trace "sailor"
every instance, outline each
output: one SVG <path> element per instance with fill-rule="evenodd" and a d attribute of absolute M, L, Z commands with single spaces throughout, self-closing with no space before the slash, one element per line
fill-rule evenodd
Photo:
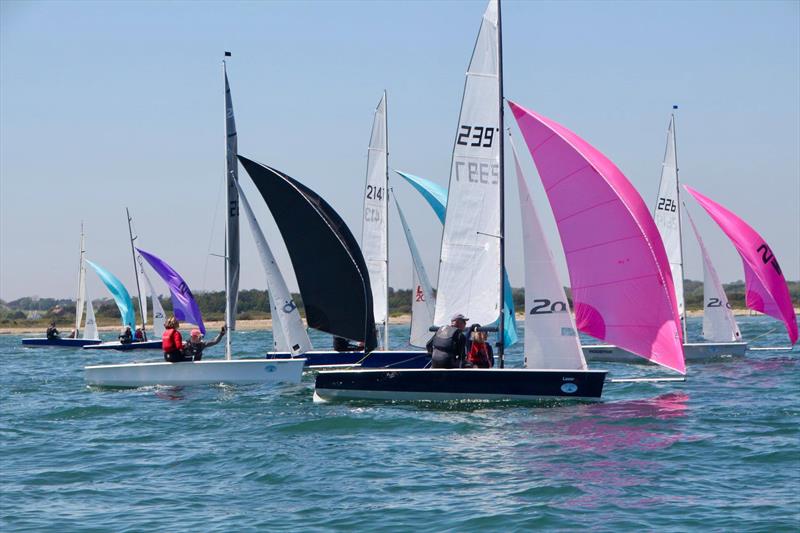
<path fill-rule="evenodd" d="M 480 324 L 473 324 L 470 328 L 470 337 L 471 341 L 470 346 L 467 352 L 467 363 L 474 368 L 490 368 L 494 366 L 494 359 L 491 345 L 487 342 L 488 334 L 484 331 L 479 331 Z"/>
<path fill-rule="evenodd" d="M 136 327 L 135 334 L 134 332 L 133 342 L 142 342 L 145 340 L 143 331 L 141 327 Z"/>
<path fill-rule="evenodd" d="M 165 323 L 165 330 L 162 336 L 162 349 L 164 353 L 164 360 L 170 362 L 179 362 L 187 360 L 182 353 L 183 345 L 182 337 L 178 329 L 180 326 L 179 321 L 172 315 Z"/>
<path fill-rule="evenodd" d="M 124 331 L 118 336 L 120 344 L 129 344 L 133 342 L 133 336 L 131 331 L 131 327 L 126 325 Z"/>
<path fill-rule="evenodd" d="M 56 322 L 52 321 L 46 331 L 46 338 L 49 340 L 55 340 L 60 338 L 60 334 L 56 326 Z"/>
<path fill-rule="evenodd" d="M 462 313 L 456 313 L 451 318 L 451 324 L 448 326 L 442 326 L 427 344 L 426 347 L 432 358 L 432 368 L 458 368 L 463 367 L 466 357 L 465 346 L 466 348 L 466 338 L 463 332 L 466 327 L 468 319 Z"/>
<path fill-rule="evenodd" d="M 223 325 L 218 335 L 212 341 L 203 341 L 201 332 L 198 328 L 191 331 L 190 340 L 183 346 L 183 354 L 187 360 L 201 361 L 202 355 L 204 349 L 215 345 L 219 343 L 226 332 L 226 326 Z"/>

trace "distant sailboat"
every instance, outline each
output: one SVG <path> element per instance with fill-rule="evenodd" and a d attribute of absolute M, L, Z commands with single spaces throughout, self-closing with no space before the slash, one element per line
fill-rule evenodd
<path fill-rule="evenodd" d="M 681 221 L 682 205 L 680 194 L 675 127 L 675 115 L 673 112 L 669 123 L 658 196 L 653 213 L 653 217 L 662 239 L 670 265 L 681 322 L 685 357 L 688 362 L 698 362 L 726 356 L 743 356 L 748 345 L 738 337 L 721 340 L 706 337 L 704 342 L 688 342 L 686 324 L 686 313 L 683 284 L 684 276 L 683 242 Z M 631 353 L 611 345 L 584 345 L 584 351 L 589 361 L 627 362 L 634 363 L 643 361 Z M 706 253 L 704 259 L 704 267 L 711 263 Z M 707 282 L 704 286 L 709 293 L 714 289 Z M 714 313 L 713 308 L 704 307 L 704 313 Z"/>
<path fill-rule="evenodd" d="M 79 347 L 101 343 L 98 333 L 91 301 L 86 295 L 85 243 L 85 238 L 82 224 L 81 226 L 78 293 L 77 291 L 74 338 L 60 337 L 56 339 L 38 338 L 25 338 L 21 341 L 23 345 L 34 346 L 46 346 Z M 78 338 L 85 304 L 86 310 L 86 323 L 82 338 Z"/>
<path fill-rule="evenodd" d="M 238 290 L 239 253 L 238 238 L 238 227 L 234 230 L 228 227 L 226 231 L 225 283 L 226 291 L 226 325 L 229 331 L 226 335 L 225 360 L 204 359 L 200 361 L 191 361 L 172 363 L 162 361 L 111 365 L 97 365 L 85 367 L 85 380 L 92 385 L 130 387 L 153 385 L 186 385 L 228 383 L 235 384 L 258 383 L 299 383 L 305 362 L 303 358 L 275 358 L 233 359 L 231 341 L 234 303 L 233 290 Z M 139 249 L 140 253 L 169 286 L 176 318 L 196 324 L 203 334 L 205 329 L 197 304 L 188 286 L 176 271 L 157 257 Z M 227 74 L 223 60 L 223 75 L 226 93 L 225 99 L 227 167 L 225 178 L 227 184 L 228 210 L 227 225 L 238 224 L 238 195 L 234 205 L 230 196 L 237 193 L 236 183 L 230 183 L 231 148 L 228 117 L 232 117 Z M 237 272 L 235 276 L 229 275 L 233 271 Z"/>
<path fill-rule="evenodd" d="M 745 275 L 746 295 L 746 304 L 748 308 L 770 316 L 784 322 L 792 346 L 798 341 L 798 325 L 789 289 L 775 254 L 763 238 L 751 227 L 734 213 L 685 184 L 684 189 L 689 192 L 719 226 L 731 241 L 741 257 Z"/>

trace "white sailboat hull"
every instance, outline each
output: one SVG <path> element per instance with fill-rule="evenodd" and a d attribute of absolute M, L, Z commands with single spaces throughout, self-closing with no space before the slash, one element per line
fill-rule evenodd
<path fill-rule="evenodd" d="M 171 385 L 178 386 L 226 383 L 231 384 L 274 383 L 300 383 L 305 359 L 296 359 L 260 359 L 214 360 L 175 363 L 161 362 L 153 362 L 89 366 L 85 367 L 85 379 L 88 385 L 118 387 L 134 387 L 158 385 Z"/>
<path fill-rule="evenodd" d="M 687 363 L 694 363 L 705 362 L 727 357 L 743 357 L 747 349 L 747 342 L 725 342 L 721 343 L 711 342 L 703 342 L 701 343 L 690 343 L 684 344 L 684 355 Z M 597 345 L 583 345 L 582 349 L 586 360 L 592 362 L 612 362 L 638 364 L 648 364 L 648 360 L 616 346 L 599 344 Z"/>

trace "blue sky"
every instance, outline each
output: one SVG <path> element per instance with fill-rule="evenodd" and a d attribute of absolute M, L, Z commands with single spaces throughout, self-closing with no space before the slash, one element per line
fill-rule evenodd
<path fill-rule="evenodd" d="M 86 225 L 88 257 L 110 269 L 134 288 L 124 207 L 131 208 L 141 247 L 165 258 L 195 290 L 223 288 L 221 260 L 208 255 L 222 251 L 221 186 L 224 168 L 222 53 L 232 51 L 229 72 L 242 154 L 287 172 L 324 196 L 360 237 L 360 210 L 372 113 L 384 89 L 388 90 L 390 165 L 446 184 L 466 68 L 485 2 L 0 2 L 0 297 L 7 300 L 26 295 L 74 297 L 80 221 Z M 798 2 L 503 2 L 506 96 L 569 127 L 613 159 L 650 205 L 655 199 L 671 104 L 680 104 L 677 127 L 681 179 L 738 213 L 763 235 L 775 251 L 788 279 L 800 279 L 800 10 Z M 415 191 L 397 178 L 392 181 L 434 279 L 438 258 L 440 224 Z M 691 199 L 686 198 L 724 282 L 743 278 L 741 264 L 732 245 Z M 508 269 L 514 286 L 522 286 L 522 254 L 516 189 L 511 178 L 507 190 Z M 410 258 L 394 211 L 390 239 L 390 283 L 397 288 L 411 284 Z M 265 288 L 265 280 L 246 224 L 242 225 L 242 288 Z M 243 183 L 282 266 L 290 264 L 267 210 L 243 170 Z M 523 163 L 552 244 L 558 244 L 554 225 L 529 155 L 523 151 Z M 702 266 L 694 236 L 685 236 L 687 278 L 702 279 Z M 103 294 L 96 279 L 89 285 L 96 297 Z"/>

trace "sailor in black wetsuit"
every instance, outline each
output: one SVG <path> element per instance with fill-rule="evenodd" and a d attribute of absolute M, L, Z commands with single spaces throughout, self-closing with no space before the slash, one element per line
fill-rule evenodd
<path fill-rule="evenodd" d="M 133 341 L 133 337 L 130 326 L 126 326 L 124 330 L 118 337 L 120 344 L 131 344 Z"/>
<path fill-rule="evenodd" d="M 218 335 L 211 341 L 202 341 L 202 335 L 199 329 L 192 329 L 190 339 L 183 347 L 183 355 L 188 360 L 200 361 L 202 358 L 203 350 L 219 343 L 226 332 L 226 327 L 223 325 Z"/>
<path fill-rule="evenodd" d="M 463 332 L 466 327 L 468 319 L 462 313 L 457 313 L 451 317 L 451 325 L 441 327 L 427 344 L 426 347 L 432 359 L 431 368 L 459 368 L 463 367 L 466 357 L 466 338 Z"/>
<path fill-rule="evenodd" d="M 56 327 L 55 321 L 52 321 L 46 331 L 46 338 L 49 340 L 55 340 L 60 338 L 60 334 Z"/>

